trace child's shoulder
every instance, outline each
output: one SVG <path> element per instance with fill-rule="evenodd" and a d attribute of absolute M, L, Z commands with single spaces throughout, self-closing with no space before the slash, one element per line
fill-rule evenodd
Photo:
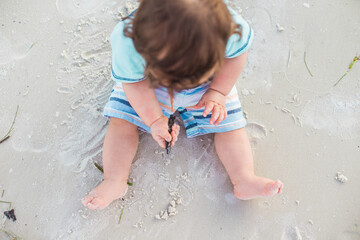
<path fill-rule="evenodd" d="M 130 51 L 135 49 L 132 39 L 124 35 L 124 31 L 126 23 L 125 21 L 120 21 L 114 28 L 112 32 L 110 37 L 110 41 L 112 48 L 117 47 L 115 48 L 120 48 L 125 51 Z"/>
<path fill-rule="evenodd" d="M 124 82 L 134 82 L 142 80 L 144 77 L 145 60 L 142 57 L 136 50 L 134 45 L 132 39 L 124 35 L 124 30 L 126 23 L 125 21 L 120 21 L 114 28 L 111 34 L 110 40 L 112 51 L 112 76 L 114 80 Z"/>
<path fill-rule="evenodd" d="M 241 37 L 237 34 L 233 34 L 229 39 L 226 46 L 226 58 L 233 58 L 239 56 L 244 53 L 249 49 L 253 39 L 254 33 L 254 32 L 250 25 L 247 21 L 242 18 L 242 16 L 230 7 L 228 5 L 229 12 L 230 12 L 235 23 L 241 26 Z"/>

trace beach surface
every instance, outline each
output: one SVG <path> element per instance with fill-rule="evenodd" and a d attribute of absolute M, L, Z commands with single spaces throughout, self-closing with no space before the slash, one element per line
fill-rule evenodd
<path fill-rule="evenodd" d="M 19 108 L 10 138 L 0 144 L 0 212 L 13 208 L 18 219 L 14 222 L 1 215 L 0 228 L 27 240 L 46 240 L 164 239 L 179 240 L 189 239 L 330 240 L 360 240 L 360 60 L 349 67 L 355 56 L 360 56 L 360 0 L 335 0 L 301 1 L 289 0 L 261 1 L 255 0 L 229 1 L 229 5 L 246 19 L 254 29 L 255 37 L 248 55 L 248 62 L 236 86 L 248 121 L 246 129 L 253 147 L 256 175 L 284 181 L 283 193 L 272 198 L 243 201 L 236 199 L 229 179 L 215 152 L 212 135 L 208 135 L 187 139 L 182 125 L 179 140 L 168 156 L 149 135 L 141 132 L 138 152 L 133 163 L 129 180 L 132 184 L 126 196 L 100 211 L 91 211 L 82 206 L 80 199 L 102 181 L 102 173 L 94 166 L 95 162 L 102 166 L 101 152 L 108 121 L 101 113 L 114 83 L 110 77 L 111 49 L 108 39 L 114 26 L 137 7 L 136 1 L 56 0 L 14 1 L 0 0 L 0 139 L 7 133 Z M 0 240 L 13 239 L 0 230 Z"/>

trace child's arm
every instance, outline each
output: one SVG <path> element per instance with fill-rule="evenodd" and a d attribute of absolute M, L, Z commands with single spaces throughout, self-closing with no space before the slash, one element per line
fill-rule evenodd
<path fill-rule="evenodd" d="M 246 52 L 241 55 L 237 57 L 233 58 L 229 58 L 225 59 L 223 66 L 217 71 L 210 85 L 210 88 L 215 90 L 221 93 L 225 96 L 228 95 L 231 90 L 235 84 L 241 73 L 246 62 L 247 56 L 247 52 Z"/>
<path fill-rule="evenodd" d="M 153 123 L 163 115 L 163 113 L 157 100 L 154 90 L 151 88 L 149 80 L 147 78 L 144 80 L 139 82 L 133 83 L 122 83 L 124 91 L 131 105 L 146 125 L 150 127 Z"/>
<path fill-rule="evenodd" d="M 209 123 L 217 125 L 223 121 L 227 116 L 227 112 L 225 108 L 226 95 L 228 95 L 235 84 L 242 71 L 245 64 L 247 56 L 247 51 L 241 55 L 237 57 L 229 59 L 225 59 L 223 66 L 217 71 L 212 81 L 208 90 L 204 94 L 199 102 L 194 108 L 199 109 L 205 106 L 205 109 L 202 116 L 207 116 L 211 111 L 212 113 Z"/>
<path fill-rule="evenodd" d="M 123 88 L 126 95 L 131 105 L 136 112 L 144 122 L 144 123 L 151 128 L 151 133 L 154 139 L 161 147 L 165 148 L 165 140 L 169 142 L 172 141 L 172 145 L 176 142 L 179 131 L 179 127 L 176 125 L 173 126 L 173 130 L 170 136 L 168 129 L 168 118 L 164 116 L 157 99 L 155 93 L 154 89 L 150 85 L 150 81 L 146 78 L 145 80 L 139 82 L 133 83 L 123 83 Z"/>

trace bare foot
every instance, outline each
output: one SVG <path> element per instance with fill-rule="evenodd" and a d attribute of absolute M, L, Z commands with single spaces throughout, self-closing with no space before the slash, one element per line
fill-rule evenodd
<path fill-rule="evenodd" d="M 116 199 L 123 197 L 126 193 L 128 188 L 127 183 L 127 181 L 104 180 L 104 181 L 95 188 L 86 196 L 82 199 L 82 204 L 92 210 L 97 209 L 102 209 L 106 207 L 113 201 Z"/>
<path fill-rule="evenodd" d="M 243 200 L 248 200 L 260 197 L 270 197 L 278 193 L 281 193 L 283 187 L 283 183 L 279 180 L 274 181 L 270 179 L 259 177 L 254 175 L 243 179 L 237 183 L 234 184 L 234 193 L 237 198 Z"/>

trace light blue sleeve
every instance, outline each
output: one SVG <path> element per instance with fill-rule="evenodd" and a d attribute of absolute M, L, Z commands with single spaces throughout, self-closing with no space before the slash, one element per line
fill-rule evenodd
<path fill-rule="evenodd" d="M 145 79 L 144 73 L 145 67 L 145 61 L 142 57 L 136 50 L 133 43 L 132 39 L 124 36 L 123 30 L 125 25 L 124 21 L 117 23 L 111 35 L 110 40 L 111 45 L 112 49 L 112 58 L 111 71 L 112 79 L 117 82 L 128 83 L 137 82 L 141 81 Z"/>
<path fill-rule="evenodd" d="M 226 48 L 225 54 L 226 58 L 233 58 L 239 56 L 244 53 L 248 50 L 252 42 L 254 35 L 254 33 L 251 27 L 240 15 L 236 13 L 233 9 L 229 8 L 229 10 L 233 17 L 234 21 L 242 27 L 242 35 L 241 40 L 238 34 L 233 34 L 229 39 L 227 43 Z"/>

